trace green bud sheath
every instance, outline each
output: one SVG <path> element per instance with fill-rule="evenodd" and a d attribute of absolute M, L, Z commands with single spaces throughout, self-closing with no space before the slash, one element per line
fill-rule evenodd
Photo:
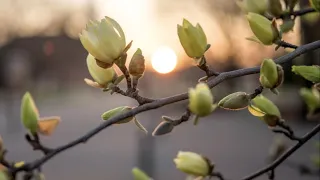
<path fill-rule="evenodd" d="M 143 54 L 142 56 L 142 52 L 140 48 L 137 49 L 137 50 L 132 57 L 132 58 L 129 65 L 129 72 L 132 76 L 136 76 L 139 77 L 143 75 L 145 71 L 145 60 Z"/>
<path fill-rule="evenodd" d="M 270 45 L 274 43 L 274 42 L 278 37 L 278 35 L 273 26 L 271 21 L 269 20 L 265 17 L 261 15 L 254 13 L 248 13 L 248 15 L 246 15 L 248 21 L 251 29 L 254 34 L 262 43 L 266 45 Z"/>
<path fill-rule="evenodd" d="M 268 88 L 273 88 L 277 85 L 278 81 L 278 71 L 276 63 L 271 59 L 266 59 L 262 62 L 260 72 L 260 82 L 263 87 Z"/>
<path fill-rule="evenodd" d="M 266 98 L 262 95 L 258 95 L 260 96 L 255 97 L 252 101 L 256 107 L 260 109 L 263 112 L 267 114 L 265 115 L 272 115 L 278 117 L 280 120 L 281 116 L 280 112 L 278 108 L 273 102 Z"/>
<path fill-rule="evenodd" d="M 222 108 L 230 110 L 238 110 L 246 108 L 248 106 L 250 99 L 249 95 L 247 93 L 243 92 L 238 92 L 230 94 L 229 95 L 225 97 L 221 100 L 219 101 L 218 105 Z"/>
<path fill-rule="evenodd" d="M 21 120 L 24 127 L 32 133 L 36 133 L 37 132 L 38 124 L 39 114 L 38 110 L 30 93 L 28 92 L 26 92 L 23 97 L 22 99 L 21 108 Z"/>
<path fill-rule="evenodd" d="M 320 66 L 314 65 L 310 66 L 292 66 L 292 71 L 296 74 L 301 76 L 310 81 L 314 83 L 319 83 L 320 81 Z"/>
<path fill-rule="evenodd" d="M 284 33 L 288 32 L 293 30 L 295 24 L 295 20 L 291 19 L 286 19 L 282 22 L 284 23 L 280 25 L 280 30 Z"/>
<path fill-rule="evenodd" d="M 275 127 L 277 124 L 279 120 L 280 119 L 276 116 L 270 115 L 266 115 L 262 117 L 263 121 L 269 126 L 271 127 Z"/>
<path fill-rule="evenodd" d="M 268 9 L 271 14 L 277 17 L 278 16 L 279 16 L 283 13 L 282 6 L 280 2 L 280 0 L 269 0 Z"/>
<path fill-rule="evenodd" d="M 206 116 L 210 114 L 214 109 L 213 104 L 213 96 L 210 89 L 209 88 L 206 83 L 198 83 L 195 89 L 191 88 L 189 91 L 189 108 L 191 112 L 200 117 Z"/>
<path fill-rule="evenodd" d="M 174 126 L 173 122 L 166 121 L 162 121 L 155 129 L 152 134 L 154 136 L 158 136 L 170 133 L 173 130 Z"/>
<path fill-rule="evenodd" d="M 126 106 L 120 106 L 122 107 L 118 107 L 113 109 L 106 112 L 101 115 L 102 119 L 107 120 L 117 115 L 122 114 L 131 110 L 133 108 Z M 131 117 L 124 119 L 119 122 L 115 123 L 117 124 L 121 124 L 130 122 L 135 117 Z"/>

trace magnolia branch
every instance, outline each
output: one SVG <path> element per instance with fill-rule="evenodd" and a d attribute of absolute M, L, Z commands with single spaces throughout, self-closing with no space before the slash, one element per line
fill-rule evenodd
<path fill-rule="evenodd" d="M 274 171 L 275 167 L 276 168 L 291 155 L 297 150 L 301 147 L 307 142 L 314 136 L 318 133 L 320 132 L 320 124 L 319 124 L 315 127 L 308 133 L 302 137 L 301 141 L 300 141 L 289 149 L 276 160 L 272 163 L 267 166 L 248 176 L 241 179 L 242 180 L 251 180 L 262 175 L 263 174 Z"/>
<path fill-rule="evenodd" d="M 73 147 L 82 143 L 85 143 L 91 138 L 100 132 L 113 124 L 122 120 L 128 117 L 134 116 L 142 112 L 150 110 L 159 108 L 163 106 L 184 100 L 188 99 L 188 93 L 183 93 L 176 95 L 156 100 L 150 103 L 147 103 L 137 107 L 127 112 L 113 117 L 106 121 L 102 123 L 97 127 L 91 130 L 84 135 L 80 137 L 75 140 L 54 149 L 49 153 L 39 159 L 32 162 L 26 164 L 18 168 L 13 168 L 10 173 L 14 176 L 17 172 L 24 171 L 31 171 L 39 167 L 43 164 L 57 155 Z M 243 179 L 248 180 L 270 171 L 276 167 L 294 152 L 298 149 L 313 136 L 320 131 L 320 125 L 319 125 L 305 136 L 302 141 L 295 146 L 273 163 L 265 168 Z M 226 80 L 230 79 L 244 76 L 252 74 L 256 74 L 260 72 L 260 68 L 258 65 L 257 67 L 240 69 L 232 71 L 220 73 L 219 75 L 212 79 L 207 83 L 210 88 L 212 88 Z M 300 46 L 296 50 L 281 57 L 276 59 L 276 63 L 281 64 L 288 62 L 304 53 L 320 48 L 320 40 L 314 42 Z"/>
<path fill-rule="evenodd" d="M 307 7 L 309 8 L 306 8 L 299 10 L 285 13 L 280 15 L 281 16 L 275 17 L 279 19 L 280 18 L 284 18 L 288 16 L 293 16 L 295 17 L 304 15 L 309 13 L 316 12 L 316 10 L 311 7 Z"/>

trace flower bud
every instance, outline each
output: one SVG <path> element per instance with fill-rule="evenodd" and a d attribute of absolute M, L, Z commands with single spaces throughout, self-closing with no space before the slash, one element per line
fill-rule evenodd
<path fill-rule="evenodd" d="M 237 0 L 236 2 L 239 7 L 244 11 L 248 13 L 249 12 L 260 14 L 264 14 L 266 12 L 268 4 L 267 0 Z"/>
<path fill-rule="evenodd" d="M 151 178 L 144 172 L 138 168 L 136 168 L 136 167 L 132 169 L 132 175 L 133 173 L 134 180 L 152 180 L 152 178 Z"/>
<path fill-rule="evenodd" d="M 320 12 L 320 0 L 309 0 L 310 4 L 316 11 Z"/>
<path fill-rule="evenodd" d="M 100 21 L 91 21 L 82 32 L 79 36 L 82 44 L 87 51 L 94 56 L 97 61 L 99 61 L 100 66 L 106 68 L 111 67 L 116 60 L 124 53 L 125 53 L 126 45 L 125 35 L 120 25 L 114 20 L 108 17 L 106 17 Z"/>
<path fill-rule="evenodd" d="M 275 20 L 271 21 L 269 20 L 265 17 L 261 15 L 254 13 L 248 13 L 247 18 L 248 21 L 251 29 L 255 36 L 265 45 L 272 45 L 279 37 L 279 33 L 275 23 Z"/>
<path fill-rule="evenodd" d="M 295 20 L 293 19 L 284 19 L 282 25 L 281 23 L 280 28 L 281 32 L 285 33 L 293 30 L 295 24 Z"/>
<path fill-rule="evenodd" d="M 104 69 L 97 65 L 95 58 L 90 54 L 88 54 L 87 59 L 87 66 L 90 74 L 95 81 L 98 85 L 93 85 L 91 86 L 98 87 L 105 87 L 117 77 L 117 75 L 113 67 L 108 68 Z M 95 82 L 89 82 L 89 80 L 84 80 L 88 83 L 86 84 L 93 83 Z"/>
<path fill-rule="evenodd" d="M 268 5 L 268 9 L 271 14 L 277 17 L 281 15 L 283 13 L 282 6 L 280 2 L 280 0 L 269 0 L 268 3 L 269 1 Z"/>
<path fill-rule="evenodd" d="M 280 112 L 278 108 L 273 102 L 266 98 L 262 95 L 260 95 L 252 99 L 253 105 L 259 109 L 260 110 L 267 115 L 270 115 L 278 117 L 280 120 L 281 116 Z"/>
<path fill-rule="evenodd" d="M 207 39 L 205 34 L 201 26 L 197 22 L 196 26 L 193 26 L 188 20 L 184 19 L 183 20 L 182 27 L 181 25 L 177 25 L 177 29 L 180 42 L 186 53 L 189 57 L 194 58 L 198 58 L 202 57 L 207 49 Z"/>
<path fill-rule="evenodd" d="M 292 71 L 296 74 L 301 76 L 310 81 L 314 83 L 319 83 L 320 81 L 320 66 L 314 65 L 310 66 L 292 66 Z"/>
<path fill-rule="evenodd" d="M 223 98 L 218 104 L 220 107 L 225 109 L 232 110 L 238 110 L 246 108 L 248 106 L 250 99 L 250 95 L 244 92 L 235 92 L 237 93 L 233 93 Z"/>
<path fill-rule="evenodd" d="M 305 88 L 301 88 L 300 90 L 300 94 L 304 100 L 305 103 L 307 104 L 310 115 L 311 114 L 320 107 L 320 95 L 319 91 L 313 88 L 311 89 Z"/>
<path fill-rule="evenodd" d="M 113 109 L 106 112 L 101 115 L 102 119 L 107 120 L 117 115 L 125 113 L 131 110 L 133 108 L 126 106 L 120 106 L 122 107 L 118 107 Z M 118 124 L 127 123 L 134 119 L 134 117 L 129 117 L 127 118 L 122 120 L 114 124 Z"/>
<path fill-rule="evenodd" d="M 283 78 L 283 71 L 281 66 L 277 66 L 277 64 L 271 59 L 266 59 L 262 62 L 260 72 L 260 76 L 259 80 L 261 84 L 264 88 L 268 88 L 273 89 L 277 87 L 282 84 Z"/>
<path fill-rule="evenodd" d="M 184 152 L 180 151 L 177 156 L 174 160 L 174 162 L 176 165 L 177 169 L 181 170 L 181 171 L 190 175 L 205 177 L 209 175 L 210 175 L 212 167 L 208 161 L 207 159 L 200 155 L 192 152 Z"/>
<path fill-rule="evenodd" d="M 144 73 L 145 69 L 145 60 L 143 54 L 142 56 L 142 52 L 140 48 L 137 49 L 137 50 L 132 57 L 132 58 L 129 65 L 129 73 L 133 76 L 141 77 Z"/>
<path fill-rule="evenodd" d="M 155 129 L 152 134 L 154 136 L 158 136 L 170 133 L 174 128 L 174 121 L 170 122 L 171 121 L 162 121 Z"/>
<path fill-rule="evenodd" d="M 213 104 L 213 97 L 211 92 L 207 84 L 203 83 L 199 83 L 194 90 L 193 88 L 189 89 L 189 108 L 191 112 L 200 117 L 206 116 L 210 114 L 214 109 Z"/>
<path fill-rule="evenodd" d="M 38 126 L 39 113 L 37 108 L 31 95 L 29 92 L 26 92 L 23 97 L 22 99 L 21 108 L 21 119 L 22 123 L 27 130 L 28 130 L 33 134 L 37 132 Z"/>

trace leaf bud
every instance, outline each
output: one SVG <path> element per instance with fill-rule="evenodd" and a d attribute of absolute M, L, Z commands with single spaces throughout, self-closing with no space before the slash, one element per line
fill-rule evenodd
<path fill-rule="evenodd" d="M 134 180 L 151 180 L 153 179 L 149 177 L 146 173 L 139 169 L 139 168 L 136 167 L 132 169 L 132 173 L 134 178 Z"/>
<path fill-rule="evenodd" d="M 272 15 L 277 17 L 281 15 L 283 13 L 282 6 L 280 2 L 280 0 L 269 0 L 268 3 L 269 1 L 268 6 L 268 10 Z"/>
<path fill-rule="evenodd" d="M 23 97 L 22 99 L 21 108 L 21 119 L 23 126 L 33 134 L 34 134 L 37 132 L 38 126 L 39 113 L 34 101 L 30 93 L 28 92 L 26 92 Z"/>
<path fill-rule="evenodd" d="M 271 45 L 279 39 L 279 32 L 276 26 L 275 20 L 271 21 L 269 20 L 265 17 L 259 14 L 253 13 L 248 13 L 248 15 L 246 15 L 248 21 L 251 29 L 252 31 L 259 41 L 265 45 Z"/>
<path fill-rule="evenodd" d="M 170 133 L 174 128 L 174 122 L 166 121 L 165 120 L 161 122 L 155 129 L 152 134 L 154 136 L 158 136 Z"/>
<path fill-rule="evenodd" d="M 275 116 L 279 119 L 281 119 L 281 115 L 279 110 L 277 106 L 271 101 L 262 95 L 259 95 L 253 99 L 252 100 L 253 105 L 256 107 L 260 110 L 267 115 L 270 115 Z"/>
<path fill-rule="evenodd" d="M 125 113 L 131 110 L 133 108 L 126 106 L 120 106 L 122 107 L 118 107 L 110 110 L 102 114 L 101 116 L 103 120 L 107 120 L 117 115 Z M 120 121 L 114 124 L 118 124 L 127 123 L 134 119 L 133 115 L 132 117 L 129 117 Z"/>
<path fill-rule="evenodd" d="M 223 100 L 220 100 L 218 104 L 221 108 L 231 110 L 238 110 L 246 108 L 248 106 L 250 99 L 250 95 L 244 92 L 237 92 L 230 94 L 222 99 Z"/>
<path fill-rule="evenodd" d="M 129 73 L 133 76 L 141 77 L 144 74 L 145 70 L 145 60 L 143 54 L 142 56 L 142 52 L 140 48 L 138 48 L 136 52 L 133 55 L 129 65 Z"/>
<path fill-rule="evenodd" d="M 313 7 L 316 11 L 320 12 L 320 0 L 309 0 L 311 7 Z"/>
<path fill-rule="evenodd" d="M 210 114 L 214 109 L 213 102 L 213 96 L 207 84 L 203 83 L 198 83 L 195 88 L 190 88 L 189 91 L 189 108 L 191 112 L 200 117 L 206 116 Z"/>

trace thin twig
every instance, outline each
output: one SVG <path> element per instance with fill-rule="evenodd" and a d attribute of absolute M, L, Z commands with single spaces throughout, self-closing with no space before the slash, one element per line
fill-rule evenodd
<path fill-rule="evenodd" d="M 249 95 L 251 100 L 252 99 L 253 99 L 257 96 L 262 93 L 264 88 L 262 88 L 264 87 L 260 85 L 260 86 L 255 89 L 253 93 Z"/>
<path fill-rule="evenodd" d="M 294 16 L 294 18 L 298 16 L 301 16 L 309 13 L 316 12 L 316 10 L 310 7 L 307 8 L 295 11 L 290 12 L 286 12 L 276 17 L 270 16 L 265 16 L 270 20 L 272 20 L 274 18 L 279 19 L 283 19 L 287 17 Z"/>
<path fill-rule="evenodd" d="M 277 19 L 282 18 L 282 19 L 289 16 L 293 16 L 295 17 L 304 15 L 309 13 L 316 12 L 316 10 L 310 7 L 307 8 L 295 11 L 292 11 L 290 14 L 290 12 L 279 15 L 281 16 L 276 17 Z"/>
<path fill-rule="evenodd" d="M 224 176 L 219 172 L 212 172 L 211 175 L 211 177 L 215 177 L 220 180 L 225 180 Z"/>
<path fill-rule="evenodd" d="M 140 96 L 137 89 L 134 91 L 126 91 L 126 92 L 121 89 L 117 86 L 113 86 L 112 88 L 112 92 L 113 91 L 122 95 L 125 96 L 129 97 L 136 100 L 139 104 L 140 105 L 141 105 L 155 101 L 154 99 L 149 98 Z"/>
<path fill-rule="evenodd" d="M 41 151 L 44 155 L 46 155 L 52 151 L 54 150 L 45 146 L 41 143 L 38 135 L 36 134 L 32 136 L 34 137 L 32 137 L 28 134 L 26 134 L 25 137 L 26 141 L 33 147 L 33 150 L 37 150 Z"/>
<path fill-rule="evenodd" d="M 188 108 L 185 112 L 180 118 L 176 119 L 174 125 L 175 123 L 175 126 L 179 125 L 184 122 L 188 121 L 191 115 L 191 112 Z"/>
<path fill-rule="evenodd" d="M 298 137 L 297 138 L 294 134 L 290 134 L 289 132 L 279 129 L 273 129 L 272 131 L 275 133 L 283 134 L 284 135 L 290 139 L 294 141 L 301 141 L 302 139 Z"/>
<path fill-rule="evenodd" d="M 87 132 L 87 133 L 73 141 L 67 143 L 54 149 L 52 152 L 46 155 L 41 158 L 29 163 L 27 163 L 21 167 L 12 170 L 13 175 L 21 171 L 31 171 L 39 167 L 43 164 L 57 155 L 79 144 L 87 142 L 91 138 L 97 134 L 101 131 L 115 123 L 120 121 L 125 118 L 133 116 L 139 113 L 164 106 L 170 104 L 184 100 L 188 99 L 188 93 L 184 93 L 177 95 L 156 100 L 150 103 L 144 104 L 125 113 L 115 116 L 104 122 L 97 127 Z M 212 88 L 224 81 L 234 78 L 259 73 L 261 67 L 257 66 L 252 68 L 246 68 L 232 71 L 221 73 L 216 77 L 208 82 L 208 87 Z M 282 64 L 288 62 L 304 53 L 320 48 L 320 40 L 307 44 L 301 46 L 294 51 L 287 54 L 281 57 L 276 59 L 276 63 Z M 244 178 L 244 180 L 248 180 L 263 174 L 273 168 L 273 166 L 277 166 L 313 136 L 320 130 L 320 125 L 318 125 L 316 129 L 311 131 L 310 134 L 305 137 L 303 142 L 294 147 L 291 151 L 285 154 L 281 159 L 274 162 L 276 164 L 269 167 L 269 166 L 259 171 L 252 175 L 248 176 L 248 178 Z"/>
<path fill-rule="evenodd" d="M 303 136 L 302 141 L 301 141 L 294 145 L 284 153 L 276 160 L 274 162 L 251 174 L 250 175 L 243 178 L 240 180 L 251 180 L 264 174 L 276 168 L 289 157 L 297 150 L 301 147 L 307 142 L 314 136 L 318 133 L 320 132 L 320 124 L 319 124 L 316 126 L 309 132 Z"/>
<path fill-rule="evenodd" d="M 0 160 L 0 164 L 9 169 L 13 167 L 12 166 L 13 163 L 10 163 L 8 160 L 7 161 L 5 157 L 7 153 L 7 150 L 3 150 Z"/>
<path fill-rule="evenodd" d="M 275 170 L 273 169 L 269 172 L 268 176 L 269 180 L 274 180 L 275 178 Z"/>
<path fill-rule="evenodd" d="M 291 44 L 287 42 L 283 41 L 280 41 L 276 44 L 279 45 L 275 48 L 278 49 L 279 47 L 288 48 L 296 49 L 299 47 L 297 45 Z"/>

